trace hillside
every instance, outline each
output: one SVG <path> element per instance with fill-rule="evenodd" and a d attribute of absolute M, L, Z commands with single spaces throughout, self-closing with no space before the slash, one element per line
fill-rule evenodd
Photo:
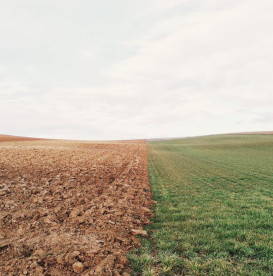
<path fill-rule="evenodd" d="M 150 239 L 143 241 L 143 247 L 129 256 L 135 271 L 141 275 L 272 275 L 273 255 L 273 162 L 273 135 L 241 135 L 218 135 L 154 142 L 150 143 L 149 158 L 149 172 L 154 198 L 157 201 L 153 223 L 147 228 Z"/>
<path fill-rule="evenodd" d="M 0 142 L 4 142 L 17 141 L 27 141 L 36 140 L 40 140 L 39 138 L 25 137 L 16 136 L 10 135 L 6 135 L 0 134 Z"/>

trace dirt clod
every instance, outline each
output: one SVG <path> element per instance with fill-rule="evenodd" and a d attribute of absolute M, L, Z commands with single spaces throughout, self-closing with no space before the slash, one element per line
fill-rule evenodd
<path fill-rule="evenodd" d="M 75 262 L 72 267 L 73 267 L 73 271 L 77 273 L 81 273 L 84 269 L 84 265 L 80 262 Z"/>
<path fill-rule="evenodd" d="M 138 229 L 132 229 L 132 231 L 131 231 L 133 235 L 138 235 L 145 236 L 149 235 L 147 233 L 147 231 Z"/>

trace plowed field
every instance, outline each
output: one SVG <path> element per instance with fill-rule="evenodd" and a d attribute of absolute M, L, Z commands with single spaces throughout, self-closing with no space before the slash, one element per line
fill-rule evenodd
<path fill-rule="evenodd" d="M 107 143 L 96 143 L 48 140 L 24 141 L 8 141 L 4 140 L 0 145 L 0 275 L 128 275 L 129 271 L 126 255 L 129 250 L 139 245 L 137 235 L 145 224 L 149 223 L 151 215 L 150 208 L 152 203 L 147 174 L 147 150 L 145 142 Z"/>

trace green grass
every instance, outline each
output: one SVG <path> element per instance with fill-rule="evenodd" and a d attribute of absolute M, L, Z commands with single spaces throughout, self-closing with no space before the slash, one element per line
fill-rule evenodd
<path fill-rule="evenodd" d="M 154 222 L 147 227 L 149 238 L 142 241 L 143 246 L 130 254 L 129 258 L 135 275 L 273 275 L 273 135 L 220 135 L 150 143 L 149 171 L 154 197 L 156 201 Z"/>

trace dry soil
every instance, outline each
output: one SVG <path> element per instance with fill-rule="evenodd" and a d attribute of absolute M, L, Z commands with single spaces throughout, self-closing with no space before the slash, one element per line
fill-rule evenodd
<path fill-rule="evenodd" d="M 8 139 L 5 135 L 0 144 L 0 275 L 129 275 L 130 271 L 127 260 L 126 255 L 129 250 L 139 245 L 138 234 L 146 234 L 142 230 L 144 225 L 148 223 L 151 216 L 150 208 L 152 204 L 151 195 L 147 174 L 147 147 L 144 141 L 128 142 L 96 143 L 55 140 L 48 140 Z"/>

